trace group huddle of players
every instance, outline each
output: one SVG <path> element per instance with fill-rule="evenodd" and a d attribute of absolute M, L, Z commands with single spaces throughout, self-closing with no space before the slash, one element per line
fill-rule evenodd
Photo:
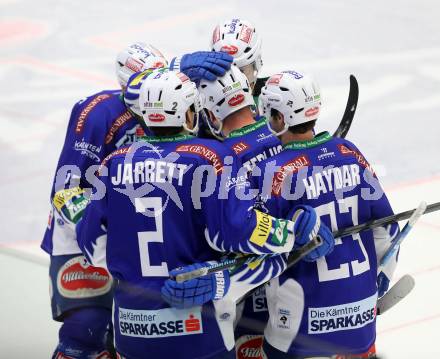
<path fill-rule="evenodd" d="M 375 358 L 376 300 L 386 292 L 397 259 L 378 271 L 378 262 L 399 230 L 397 224 L 334 239 L 331 231 L 394 214 L 366 158 L 353 143 L 325 132 L 315 134 L 315 125 L 320 112 L 321 96 L 318 84 L 311 76 L 292 70 L 272 74 L 255 98 L 255 86 L 261 65 L 261 37 L 250 22 L 232 18 L 214 28 L 210 51 L 201 51 L 173 58 L 169 63 L 157 49 L 142 42 L 131 45 L 117 55 L 116 72 L 121 89 L 103 91 L 81 100 L 73 107 L 51 194 L 51 211 L 42 247 L 50 256 L 50 288 L 53 319 L 62 322 L 53 358 L 91 359 L 118 358 L 136 359 L 179 358 Z M 184 281 L 177 281 L 176 276 L 220 262 L 225 255 L 260 255 L 251 263 Z M 323 243 L 293 267 L 287 268 L 287 257 L 291 251 L 302 247 L 318 236 Z"/>

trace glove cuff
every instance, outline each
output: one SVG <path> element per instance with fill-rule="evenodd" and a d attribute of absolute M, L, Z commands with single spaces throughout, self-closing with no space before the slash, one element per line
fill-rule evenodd
<path fill-rule="evenodd" d="M 181 66 L 182 57 L 180 56 L 176 57 L 174 57 L 170 62 L 169 69 L 172 71 L 181 71 L 180 64 Z"/>

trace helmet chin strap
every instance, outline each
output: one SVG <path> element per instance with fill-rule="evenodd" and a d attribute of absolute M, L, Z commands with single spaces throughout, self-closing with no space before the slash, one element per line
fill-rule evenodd
<path fill-rule="evenodd" d="M 199 112 L 195 112 L 194 115 L 194 125 L 192 129 L 189 129 L 186 123 L 187 122 L 183 123 L 183 128 L 190 133 L 194 135 L 197 135 L 199 128 Z"/>
<path fill-rule="evenodd" d="M 285 133 L 288 129 L 289 127 L 287 123 L 284 124 L 284 128 L 280 131 L 278 132 L 274 130 L 271 126 L 270 121 L 267 121 L 267 126 L 271 133 L 278 137 Z"/>
<path fill-rule="evenodd" d="M 218 129 L 214 128 L 211 122 L 211 118 L 209 112 L 208 115 L 207 123 L 210 130 L 210 131 L 214 137 L 221 141 L 224 141 L 225 137 L 222 132 L 223 125 L 223 121 L 219 121 L 220 125 Z"/>

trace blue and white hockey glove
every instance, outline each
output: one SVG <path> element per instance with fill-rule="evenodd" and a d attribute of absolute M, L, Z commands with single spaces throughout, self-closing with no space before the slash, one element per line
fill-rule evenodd
<path fill-rule="evenodd" d="M 230 69 L 233 61 L 233 57 L 225 52 L 200 51 L 184 55 L 181 58 L 177 57 L 171 60 L 170 65 L 170 69 L 180 71 L 184 73 L 193 81 L 197 83 L 202 79 L 205 79 L 209 81 L 213 81 L 224 75 L 226 71 Z"/>
<path fill-rule="evenodd" d="M 317 248 L 305 256 L 304 260 L 312 262 L 331 253 L 334 247 L 334 238 L 331 231 L 325 224 L 321 222 L 319 217 L 313 207 L 305 205 L 302 205 L 294 207 L 292 219 L 295 223 L 294 227 L 295 237 L 295 245 L 300 246 L 304 245 L 318 235 L 323 241 L 322 245 Z"/>
<path fill-rule="evenodd" d="M 179 309 L 190 308 L 196 306 L 200 306 L 210 301 L 220 299 L 224 297 L 228 291 L 230 284 L 229 272 L 225 270 L 180 283 L 178 283 L 174 280 L 170 279 L 166 280 L 161 290 L 162 298 L 171 306 Z M 178 274 L 189 272 L 209 265 L 209 263 L 197 263 L 170 271 L 170 277 L 174 277 Z"/>
<path fill-rule="evenodd" d="M 379 298 L 383 296 L 388 290 L 390 282 L 390 280 L 387 276 L 383 271 L 381 271 L 378 276 L 377 278 L 378 296 Z"/>

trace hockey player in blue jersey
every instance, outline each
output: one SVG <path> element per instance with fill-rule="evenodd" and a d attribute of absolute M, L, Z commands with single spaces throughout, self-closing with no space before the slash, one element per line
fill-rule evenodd
<path fill-rule="evenodd" d="M 77 229 L 79 244 L 90 263 L 96 266 L 107 268 L 115 279 L 114 318 L 116 348 L 122 357 L 131 359 L 140 358 L 178 357 L 184 359 L 234 357 L 232 327 L 234 306 L 219 314 L 214 303 L 180 310 L 171 308 L 160 295 L 161 288 L 170 274 L 169 270 L 196 262 L 219 258 L 220 252 L 231 251 L 250 253 L 284 253 L 291 250 L 295 242 L 303 243 L 309 240 L 319 224 L 313 212 L 301 210 L 296 222 L 278 220 L 252 208 L 251 201 L 238 199 L 239 189 L 245 185 L 245 180 L 236 180 L 241 177 L 232 151 L 216 141 L 200 139 L 189 134 L 195 130 L 193 114 L 200 110 L 199 95 L 195 85 L 183 74 L 164 69 L 155 71 L 143 81 L 140 94 L 140 110 L 146 124 L 154 135 L 115 151 L 104 160 L 98 180 L 105 185 L 105 194 L 92 199 Z M 220 299 L 227 290 L 229 279 L 220 272 L 210 283 L 210 290 L 205 293 L 205 288 L 191 290 L 191 297 L 210 295 L 210 299 Z M 295 237 L 293 233 L 298 228 L 305 228 Z"/>
<path fill-rule="evenodd" d="M 223 76 L 214 81 L 202 80 L 199 87 L 200 92 L 206 99 L 205 107 L 208 111 L 208 125 L 213 135 L 220 140 L 234 152 L 249 173 L 257 163 L 273 156 L 281 150 L 281 142 L 268 130 L 265 119 L 261 117 L 256 121 L 252 108 L 254 103 L 251 87 L 247 77 L 234 64 L 229 71 Z M 262 346 L 263 333 L 268 317 L 264 288 L 258 291 L 239 306 L 238 314 L 242 313 L 241 318 L 238 322 L 235 333 L 236 337 L 237 358 L 241 358 L 250 348 L 258 349 L 258 342 Z"/>
<path fill-rule="evenodd" d="M 76 241 L 75 227 L 88 201 L 85 189 L 90 187 L 90 179 L 102 159 L 119 147 L 133 142 L 140 125 L 122 101 L 122 92 L 130 75 L 137 71 L 166 64 L 166 60 L 159 51 L 150 45 L 135 43 L 117 55 L 116 63 L 116 73 L 121 89 L 103 91 L 79 101 L 72 110 L 64 145 L 59 160 L 51 194 L 51 202 L 52 208 L 47 229 L 41 246 L 50 256 L 51 302 L 53 319 L 64 322 L 59 333 L 59 343 L 53 357 L 82 358 L 108 357 L 105 342 L 111 317 L 112 296 L 111 289 L 113 280 L 105 270 L 94 268 L 87 263 L 82 255 Z M 204 53 L 185 55 L 186 69 L 195 78 L 216 76 L 229 67 L 230 60 L 227 54 L 221 58 L 218 54 Z"/>
<path fill-rule="evenodd" d="M 265 331 L 264 351 L 269 358 L 291 358 L 328 357 L 339 353 L 341 358 L 374 357 L 376 301 L 387 289 L 396 261 L 392 261 L 380 274 L 377 263 L 398 231 L 398 224 L 388 226 L 337 239 L 333 253 L 319 259 L 315 263 L 303 261 L 271 281 L 267 289 L 267 296 L 270 318 Z M 265 180 L 259 176 L 259 183 L 268 213 L 281 218 L 295 205 L 309 205 L 314 207 L 324 223 L 334 230 L 351 226 L 393 214 L 391 207 L 370 165 L 357 147 L 347 140 L 330 136 L 327 132 L 314 135 L 314 127 L 320 111 L 321 99 L 318 85 L 312 78 L 294 71 L 285 71 L 272 76 L 262 90 L 260 111 L 267 119 L 269 128 L 283 142 L 283 151 L 258 165 L 265 174 Z"/>

